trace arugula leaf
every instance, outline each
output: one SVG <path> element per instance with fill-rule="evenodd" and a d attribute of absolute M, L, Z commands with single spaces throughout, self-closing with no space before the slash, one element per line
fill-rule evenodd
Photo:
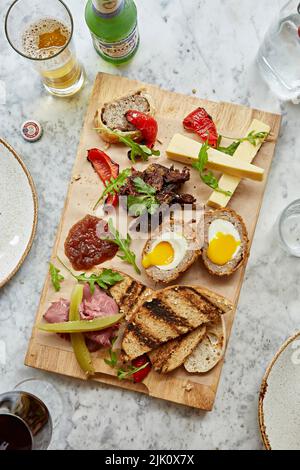
<path fill-rule="evenodd" d="M 261 143 L 268 137 L 269 133 L 270 132 L 257 132 L 253 130 L 253 131 L 250 132 L 247 137 L 238 140 L 241 142 L 243 142 L 247 141 L 251 143 L 254 146 L 258 145 L 258 143 Z"/>
<path fill-rule="evenodd" d="M 205 171 L 206 166 L 208 161 L 208 150 L 210 147 L 207 141 L 202 146 L 199 153 L 198 157 L 198 161 L 193 164 L 193 168 L 198 170 L 201 180 L 208 186 L 218 192 L 223 194 L 227 196 L 231 196 L 233 194 L 229 191 L 226 191 L 220 188 L 218 181 L 211 171 Z"/>
<path fill-rule="evenodd" d="M 142 178 L 138 177 L 137 177 L 133 180 L 135 187 L 135 188 L 139 193 L 153 196 L 157 192 L 155 188 L 145 182 Z"/>
<path fill-rule="evenodd" d="M 124 380 L 129 378 L 136 373 L 146 368 L 149 364 L 149 362 L 148 362 L 137 368 L 131 365 L 129 365 L 127 370 L 122 368 L 118 368 L 117 371 L 117 376 L 120 380 Z M 104 362 L 111 367 L 114 368 L 117 366 L 118 362 L 118 354 L 110 348 L 109 351 L 109 358 L 104 358 Z M 112 343 L 113 345 L 114 341 L 114 339 Z"/>
<path fill-rule="evenodd" d="M 119 192 L 121 188 L 126 182 L 131 173 L 131 169 L 127 168 L 122 171 L 116 178 L 112 178 L 108 181 L 105 184 L 105 188 L 100 197 L 96 203 L 93 208 L 94 211 L 100 203 L 107 195 L 111 194 L 115 194 Z"/>
<path fill-rule="evenodd" d="M 123 280 L 123 276 L 121 274 L 110 269 L 105 269 L 99 274 L 92 274 L 89 276 L 85 273 L 83 273 L 76 275 L 65 265 L 61 259 L 57 257 L 59 261 L 64 267 L 72 276 L 74 278 L 79 282 L 88 283 L 90 287 L 91 294 L 93 294 L 95 290 L 95 284 L 97 284 L 101 289 L 106 290 L 110 287 Z"/>
<path fill-rule="evenodd" d="M 117 373 L 117 377 L 121 380 L 127 379 L 136 373 L 146 368 L 149 364 L 149 362 L 148 362 L 137 368 L 132 366 L 129 366 L 128 370 L 125 370 L 121 368 L 118 369 Z"/>
<path fill-rule="evenodd" d="M 131 139 L 132 138 L 122 136 L 117 132 L 116 131 L 112 133 L 117 136 L 119 139 L 119 141 L 123 143 L 131 149 L 131 151 L 130 158 L 133 163 L 136 163 L 136 158 L 134 157 L 140 157 L 144 161 L 148 161 L 149 157 L 152 156 L 160 156 L 160 151 L 151 149 L 147 146 L 145 145 L 139 144 Z"/>
<path fill-rule="evenodd" d="M 128 210 L 130 215 L 134 215 L 136 217 L 140 216 L 147 212 L 152 215 L 158 210 L 159 204 L 156 198 L 156 189 L 151 186 L 145 182 L 141 177 L 137 177 L 133 180 L 135 188 L 142 196 L 129 195 L 127 199 Z"/>
<path fill-rule="evenodd" d="M 225 191 L 220 188 L 217 180 L 211 171 L 205 173 L 204 171 L 208 160 L 208 156 L 207 152 L 209 147 L 207 141 L 202 147 L 199 154 L 198 161 L 192 166 L 199 171 L 202 181 L 207 185 L 216 191 L 226 195 L 226 196 L 230 196 L 233 194 L 229 191 Z M 231 139 L 235 141 L 227 147 L 220 146 L 222 136 L 219 136 L 218 141 L 217 150 L 229 155 L 233 156 L 235 152 L 241 143 L 247 141 L 254 146 L 258 145 L 259 142 L 263 142 L 269 134 L 268 132 L 261 132 L 251 131 L 245 138 L 237 139 Z"/>
<path fill-rule="evenodd" d="M 136 263 L 136 256 L 134 252 L 130 250 L 131 238 L 128 233 L 126 239 L 122 239 L 118 230 L 114 227 L 112 219 L 109 219 L 108 225 L 110 233 L 112 234 L 113 238 L 104 238 L 114 243 L 118 246 L 121 253 L 123 253 L 118 255 L 121 260 L 130 264 L 134 267 L 136 273 L 141 274 L 141 272 Z"/>
<path fill-rule="evenodd" d="M 239 147 L 240 143 L 241 142 L 238 141 L 234 142 L 230 145 L 227 147 L 218 146 L 217 149 L 217 150 L 222 152 L 228 155 L 233 156 L 238 147 Z"/>
<path fill-rule="evenodd" d="M 224 147 L 220 146 L 220 144 L 222 136 L 219 136 L 219 139 L 217 149 L 218 150 L 222 152 L 232 156 L 235 152 L 241 143 L 247 141 L 254 146 L 258 145 L 258 143 L 261 143 L 268 137 L 269 133 L 267 132 L 257 132 L 253 130 L 244 138 L 238 139 L 232 139 L 228 137 L 225 138 L 232 140 L 235 140 L 232 144 L 227 147 Z"/>
<path fill-rule="evenodd" d="M 202 145 L 202 146 L 199 153 L 197 162 L 193 164 L 193 167 L 199 171 L 199 173 L 201 173 L 205 170 L 208 160 L 208 150 L 210 147 L 207 141 Z"/>
<path fill-rule="evenodd" d="M 49 270 L 52 284 L 56 292 L 60 291 L 61 287 L 60 285 L 63 281 L 64 280 L 64 276 L 60 274 L 60 270 L 55 267 L 52 263 L 49 263 Z"/>
<path fill-rule="evenodd" d="M 109 351 L 109 359 L 105 358 L 104 361 L 106 364 L 113 368 L 117 365 L 118 360 L 118 356 L 116 352 L 111 349 L 113 348 L 110 348 Z M 116 339 L 115 339 L 113 340 L 112 341 L 112 345 L 113 345 Z"/>
<path fill-rule="evenodd" d="M 119 273 L 115 272 L 110 269 L 104 269 L 100 275 L 92 274 L 88 277 L 85 272 L 75 277 L 78 282 L 87 282 L 90 287 L 91 294 L 93 294 L 95 290 L 95 283 L 101 288 L 105 290 L 119 282 L 123 280 L 123 277 Z"/>
<path fill-rule="evenodd" d="M 127 204 L 129 212 L 129 216 L 130 215 L 137 217 L 138 217 L 146 213 L 147 212 L 151 215 L 155 214 L 158 208 L 159 208 L 159 204 L 154 196 L 140 195 L 142 196 L 135 196 L 129 195 L 127 198 Z"/>

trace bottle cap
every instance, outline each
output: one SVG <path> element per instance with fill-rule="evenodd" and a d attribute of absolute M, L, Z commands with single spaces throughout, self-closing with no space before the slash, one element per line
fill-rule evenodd
<path fill-rule="evenodd" d="M 42 133 L 42 127 L 40 123 L 34 120 L 28 120 L 23 123 L 21 127 L 21 132 L 23 137 L 26 141 L 33 142 L 37 141 L 41 137 Z"/>

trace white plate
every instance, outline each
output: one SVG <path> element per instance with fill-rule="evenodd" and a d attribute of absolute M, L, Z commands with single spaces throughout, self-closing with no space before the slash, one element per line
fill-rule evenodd
<path fill-rule="evenodd" d="M 278 352 L 266 372 L 261 388 L 259 402 L 259 423 L 262 436 L 265 447 L 269 450 L 300 450 L 300 331 L 285 343 Z"/>
<path fill-rule="evenodd" d="M 14 149 L 7 143 L 0 138 L 0 288 L 17 272 L 26 257 L 31 247 L 36 230 L 37 220 L 37 196 L 33 181 L 31 176 L 23 162 Z"/>

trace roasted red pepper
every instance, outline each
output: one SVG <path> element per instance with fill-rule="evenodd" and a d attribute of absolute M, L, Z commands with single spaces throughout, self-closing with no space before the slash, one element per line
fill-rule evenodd
<path fill-rule="evenodd" d="M 112 178 L 116 178 L 119 173 L 119 165 L 110 158 L 106 153 L 99 149 L 95 148 L 88 150 L 88 154 L 87 158 L 92 164 L 95 170 L 104 184 Z M 116 206 L 118 203 L 118 194 L 110 195 L 106 198 L 105 204 Z"/>
<path fill-rule="evenodd" d="M 144 355 L 137 358 L 132 361 L 132 365 L 136 368 L 139 368 L 148 363 L 148 365 L 144 368 L 133 374 L 133 378 L 135 383 L 139 383 L 143 381 L 147 376 L 151 370 L 151 364 L 149 359 L 147 355 Z"/>
<path fill-rule="evenodd" d="M 115 195 L 108 195 L 105 201 L 105 205 L 110 205 L 114 207 L 116 207 L 118 204 L 119 199 L 117 194 L 113 194 Z"/>
<path fill-rule="evenodd" d="M 195 132 L 201 139 L 204 142 L 208 141 L 209 145 L 215 148 L 217 147 L 218 139 L 218 133 L 215 125 L 212 118 L 206 111 L 204 108 L 198 108 L 195 110 L 184 119 L 183 124 L 185 129 L 189 131 Z"/>
<path fill-rule="evenodd" d="M 93 149 L 88 150 L 88 154 L 87 158 L 93 165 L 95 170 L 101 179 L 104 183 L 112 177 L 115 178 L 119 175 L 119 165 L 115 162 L 103 151 L 94 147 Z"/>
<path fill-rule="evenodd" d="M 158 131 L 158 125 L 156 120 L 151 116 L 139 111 L 133 110 L 129 110 L 126 114 L 126 119 L 141 132 L 143 139 L 144 144 L 150 148 L 154 148 L 153 147 L 155 143 Z"/>

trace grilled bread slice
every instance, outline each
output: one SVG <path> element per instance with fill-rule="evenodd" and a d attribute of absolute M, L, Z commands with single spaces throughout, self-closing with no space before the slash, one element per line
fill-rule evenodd
<path fill-rule="evenodd" d="M 203 325 L 218 319 L 219 315 L 231 311 L 233 307 L 231 302 L 220 296 L 205 289 L 191 286 L 172 286 L 159 291 L 154 292 L 148 300 L 143 302 L 136 312 L 127 326 L 123 339 L 122 346 L 124 360 L 131 360 L 152 350 L 171 340 L 188 333 Z"/>
<path fill-rule="evenodd" d="M 119 307 L 121 313 L 125 314 L 125 318 L 128 322 L 133 317 L 140 306 L 144 302 L 153 294 L 153 290 L 140 283 L 124 273 L 120 273 L 124 279 L 110 288 L 109 291 L 110 294 L 116 302 Z"/>
<path fill-rule="evenodd" d="M 227 208 L 223 208 L 212 211 L 206 211 L 204 219 L 204 242 L 202 250 L 202 258 L 206 267 L 211 274 L 219 276 L 227 276 L 232 274 L 236 271 L 243 265 L 244 265 L 249 255 L 249 242 L 247 230 L 244 222 L 240 216 L 233 210 Z M 225 264 L 217 264 L 209 258 L 210 232 L 213 222 L 215 225 L 217 220 L 222 229 L 223 220 L 228 226 L 224 228 L 230 233 L 230 229 L 239 233 L 240 243 L 238 249 L 231 259 Z"/>
<path fill-rule="evenodd" d="M 190 333 L 170 341 L 149 353 L 150 360 L 154 369 L 158 372 L 163 373 L 168 373 L 180 367 L 191 354 L 205 336 L 206 330 L 206 326 L 200 326 Z"/>
<path fill-rule="evenodd" d="M 152 251 L 161 243 L 168 243 L 173 250 L 174 254 L 173 262 L 169 265 L 170 269 L 166 266 L 153 265 L 147 266 L 145 270 L 147 275 L 156 282 L 169 283 L 175 280 L 189 268 L 197 259 L 200 255 L 201 251 L 200 246 L 197 240 L 196 224 L 192 221 L 183 223 L 183 220 L 175 219 L 177 218 L 169 220 L 160 226 L 151 236 L 146 243 L 142 255 L 143 261 L 148 259 Z"/>
<path fill-rule="evenodd" d="M 118 137 L 112 132 L 117 130 L 119 134 L 125 137 L 129 137 L 136 141 L 141 141 L 142 136 L 140 131 L 135 128 L 126 118 L 126 113 L 130 110 L 136 110 L 150 115 L 154 115 L 155 111 L 151 96 L 147 94 L 143 88 L 128 95 L 119 98 L 103 105 L 101 109 L 97 110 L 94 120 L 95 127 L 103 140 L 109 143 L 118 143 L 119 141 Z"/>
<path fill-rule="evenodd" d="M 213 369 L 220 361 L 224 355 L 226 344 L 226 331 L 224 318 L 220 316 L 216 322 L 211 323 L 206 326 L 206 332 L 203 339 L 202 339 L 194 350 L 184 363 L 185 370 L 190 373 L 206 373 Z"/>

